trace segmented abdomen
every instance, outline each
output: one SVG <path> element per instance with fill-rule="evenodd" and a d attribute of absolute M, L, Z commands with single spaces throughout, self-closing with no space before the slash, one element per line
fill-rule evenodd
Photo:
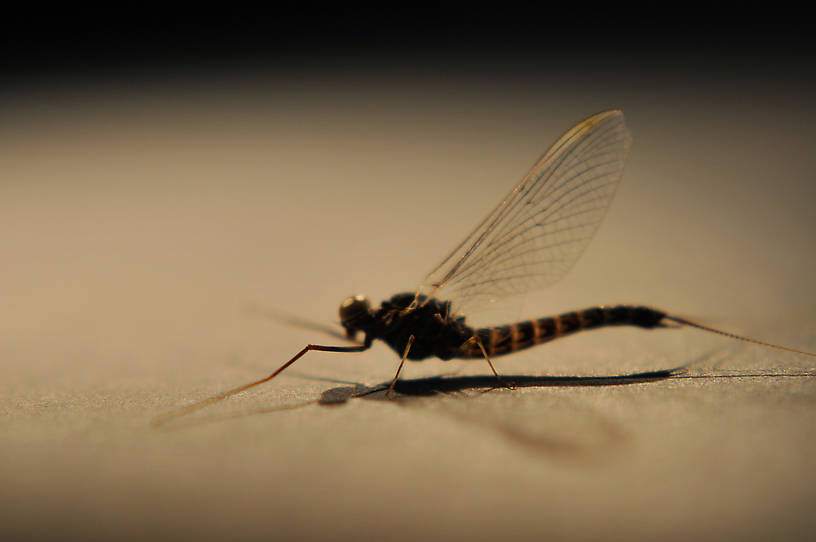
<path fill-rule="evenodd" d="M 526 321 L 504 326 L 477 329 L 475 332 L 481 341 L 487 353 L 491 357 L 507 354 L 583 330 L 615 325 L 631 325 L 649 329 L 660 325 L 665 313 L 648 307 L 627 305 L 601 306 L 573 312 L 568 312 L 555 316 Z M 482 351 L 475 339 L 467 342 L 458 348 L 453 357 L 460 358 L 484 358 Z"/>

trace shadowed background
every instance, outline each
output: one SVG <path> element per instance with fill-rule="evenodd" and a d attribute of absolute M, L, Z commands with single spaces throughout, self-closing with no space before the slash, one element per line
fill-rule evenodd
<path fill-rule="evenodd" d="M 154 416 L 270 373 L 306 344 L 335 340 L 264 317 L 272 309 L 331 324 L 344 296 L 365 292 L 375 301 L 412 288 L 512 186 L 559 135 L 582 119 L 603 109 L 622 108 L 634 140 L 623 182 L 602 228 L 573 272 L 555 287 L 529 295 L 516 318 L 542 316 L 603 303 L 645 303 L 743 334 L 816 351 L 813 234 L 816 230 L 813 49 L 796 31 L 713 31 L 714 25 L 684 32 L 637 26 L 616 34 L 602 25 L 547 27 L 519 15 L 447 24 L 399 13 L 376 20 L 353 13 L 314 23 L 306 13 L 223 26 L 129 27 L 73 21 L 42 40 L 23 26 L 6 38 L 0 121 L 0 524 L 9 536 L 33 538 L 263 537 L 348 539 L 387 533 L 398 539 L 612 537 L 798 538 L 813 529 L 816 400 L 813 359 L 747 345 L 690 330 L 607 330 L 583 334 L 496 361 L 503 374 L 546 377 L 512 391 L 467 386 L 430 395 L 405 392 L 397 402 L 358 394 L 392 378 L 398 359 L 381 344 L 362 354 L 311 353 L 274 382 L 155 431 L 148 424 Z M 692 364 L 684 378 L 602 385 L 547 376 L 594 377 L 668 368 Z M 428 361 L 407 366 L 404 378 L 489 374 L 486 363 Z"/>

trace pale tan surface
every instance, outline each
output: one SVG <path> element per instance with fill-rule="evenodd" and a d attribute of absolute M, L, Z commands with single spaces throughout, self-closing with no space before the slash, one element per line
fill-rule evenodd
<path fill-rule="evenodd" d="M 155 415 L 267 374 L 307 343 L 327 340 L 314 332 L 288 328 L 241 310 L 247 302 L 331 323 L 342 297 L 360 291 L 376 300 L 411 288 L 508 189 L 560 133 L 585 116 L 613 106 L 624 110 L 635 140 L 625 178 L 604 226 L 572 274 L 556 287 L 529 297 L 521 316 L 541 315 L 603 303 L 641 301 L 750 335 L 816 351 L 813 235 L 816 167 L 812 126 L 816 113 L 807 85 L 721 83 L 713 90 L 678 87 L 673 82 L 613 81 L 601 89 L 578 78 L 555 85 L 414 83 L 391 78 L 320 85 L 273 82 L 195 93 L 194 86 L 109 95 L 93 89 L 6 100 L 0 134 L 0 481 L 0 524 L 7 535 L 154 538 L 171 535 L 209 539 L 291 537 L 417 539 L 580 538 L 803 538 L 816 527 L 816 383 L 813 359 L 744 345 L 694 331 L 611 330 L 578 336 L 497 362 L 505 374 L 598 375 L 665 368 L 693 362 L 692 375 L 753 375 L 735 378 L 686 378 L 619 386 L 543 386 L 387 401 L 352 399 L 337 405 L 268 411 L 317 399 L 329 389 L 387 382 L 398 360 L 381 344 L 365 354 L 311 354 L 273 383 L 155 431 L 148 424 Z M 428 361 L 408 366 L 406 378 L 444 374 L 486 374 L 485 364 Z"/>

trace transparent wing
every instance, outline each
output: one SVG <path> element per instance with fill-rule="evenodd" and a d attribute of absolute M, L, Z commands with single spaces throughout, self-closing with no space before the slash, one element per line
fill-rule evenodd
<path fill-rule="evenodd" d="M 621 111 L 613 110 L 597 114 L 583 121 L 564 134 L 538 161 L 527 174 L 498 205 L 426 278 L 418 292 L 451 301 L 455 312 L 462 313 L 489 305 L 497 300 L 547 286 L 561 279 L 574 265 L 594 235 L 610 204 L 620 179 L 631 140 Z"/>

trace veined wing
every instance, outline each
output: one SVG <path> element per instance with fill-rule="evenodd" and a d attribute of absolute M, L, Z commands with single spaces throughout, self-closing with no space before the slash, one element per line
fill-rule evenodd
<path fill-rule="evenodd" d="M 544 154 L 524 177 L 499 204 L 428 276 L 420 289 L 420 293 L 451 301 L 455 313 L 488 305 L 500 299 L 550 285 L 563 277 L 574 265 L 594 235 L 610 204 L 622 174 L 631 139 L 621 111 L 610 110 L 589 117 L 568 131 Z"/>

